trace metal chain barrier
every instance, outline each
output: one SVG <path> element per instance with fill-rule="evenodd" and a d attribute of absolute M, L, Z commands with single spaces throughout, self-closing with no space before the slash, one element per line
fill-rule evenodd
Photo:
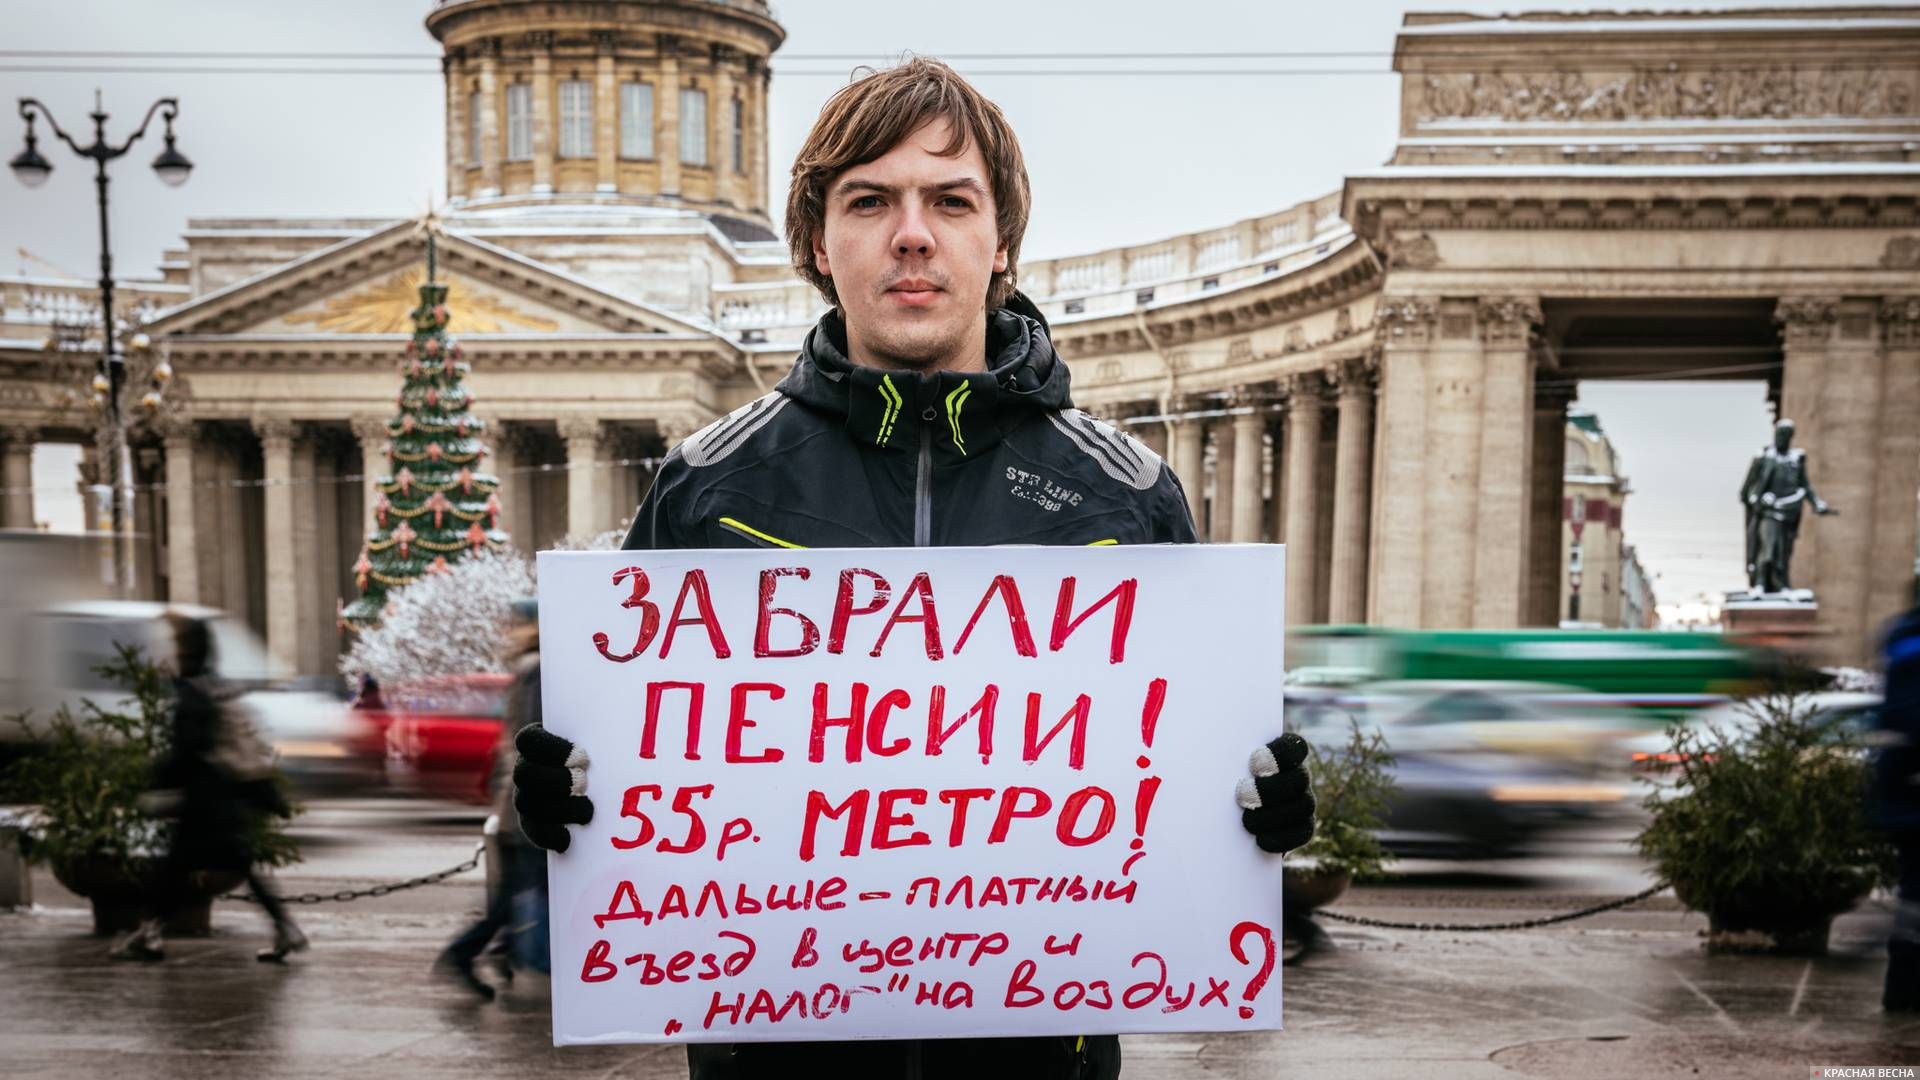
<path fill-rule="evenodd" d="M 1530 929 L 1574 920 L 1626 907 L 1656 895 L 1670 887 L 1668 882 L 1662 881 L 1639 893 L 1569 913 L 1535 919 L 1497 923 L 1475 924 L 1461 924 L 1397 922 L 1344 914 L 1328 910 L 1318 910 L 1313 913 L 1339 922 L 1376 928 L 1423 931 L 1455 931 L 1468 932 Z"/>
<path fill-rule="evenodd" d="M 485 841 L 476 842 L 473 856 L 460 864 L 440 871 L 396 883 L 379 885 L 357 890 L 342 890 L 329 894 L 310 892 L 280 897 L 284 903 L 303 904 L 315 904 L 325 902 L 345 902 L 371 897 L 379 897 L 405 890 L 439 882 L 478 867 L 484 853 Z M 257 899 L 249 893 L 227 893 L 217 899 L 257 903 Z"/>

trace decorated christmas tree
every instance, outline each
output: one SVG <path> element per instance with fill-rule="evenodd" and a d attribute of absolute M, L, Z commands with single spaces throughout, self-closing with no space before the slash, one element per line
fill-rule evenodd
<path fill-rule="evenodd" d="M 390 593 L 471 554 L 506 546 L 509 537 L 499 527 L 498 477 L 479 470 L 487 450 L 481 438 L 485 425 L 471 413 L 473 398 L 462 383 L 469 370 L 460 346 L 448 333 L 447 285 L 435 282 L 435 240 L 430 226 L 427 232 L 427 282 L 420 287 L 420 304 L 413 312 L 414 331 L 400 366 L 403 379 L 395 416 L 388 424 L 387 462 L 367 461 L 367 469 L 384 468 L 371 513 L 370 534 L 353 568 L 361 595 L 341 609 L 341 620 L 352 629 L 364 629 L 379 623 Z"/>

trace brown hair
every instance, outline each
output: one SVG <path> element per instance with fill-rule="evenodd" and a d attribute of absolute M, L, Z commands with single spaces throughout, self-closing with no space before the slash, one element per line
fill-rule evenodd
<path fill-rule="evenodd" d="M 838 299 L 831 277 L 818 272 L 814 260 L 813 244 L 824 228 L 827 185 L 849 168 L 879 159 L 925 124 L 945 119 L 953 136 L 939 154 L 958 157 L 970 142 L 981 150 L 994 202 L 998 240 L 1007 249 L 1007 270 L 992 274 L 986 302 L 989 310 L 1003 305 L 1016 287 L 1018 254 L 1030 210 L 1029 182 L 1018 140 L 1001 110 L 943 61 L 915 56 L 894 67 L 861 75 L 829 99 L 795 159 L 785 218 L 785 230 L 795 271 L 837 307 Z"/>

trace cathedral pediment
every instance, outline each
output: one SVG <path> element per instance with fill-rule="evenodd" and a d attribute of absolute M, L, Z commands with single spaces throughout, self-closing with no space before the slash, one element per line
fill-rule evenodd
<path fill-rule="evenodd" d="M 425 238 L 416 222 L 402 221 L 327 248 L 197 298 L 163 313 L 148 329 L 157 336 L 383 335 L 408 333 L 426 267 Z M 562 336 L 616 334 L 714 336 L 710 327 L 616 295 L 523 256 L 452 230 L 437 237 L 436 279 L 449 283 L 450 330 L 464 336 L 527 334 Z"/>

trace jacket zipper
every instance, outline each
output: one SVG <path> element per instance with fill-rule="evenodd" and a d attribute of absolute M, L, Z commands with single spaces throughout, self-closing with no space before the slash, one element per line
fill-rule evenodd
<path fill-rule="evenodd" d="M 914 522 L 914 547 L 930 546 L 931 538 L 932 423 L 936 418 L 935 410 L 930 406 L 923 411 L 917 467 Z"/>
<path fill-rule="evenodd" d="M 805 549 L 805 545 L 796 544 L 767 534 L 731 517 L 723 516 L 718 519 L 718 523 L 724 528 L 744 538 L 758 546 L 772 548 Z"/>

